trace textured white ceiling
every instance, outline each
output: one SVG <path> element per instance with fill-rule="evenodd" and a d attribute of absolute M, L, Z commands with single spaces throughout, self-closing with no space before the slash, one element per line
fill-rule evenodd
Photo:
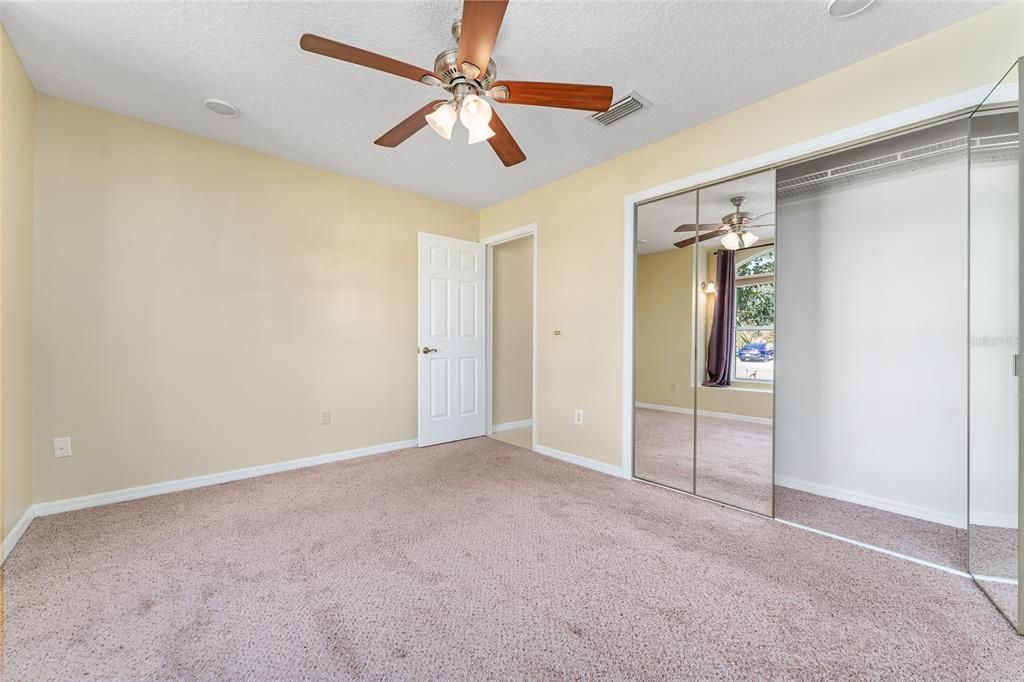
<path fill-rule="evenodd" d="M 637 242 L 636 251 L 640 256 L 674 249 L 674 242 L 693 236 L 692 233 L 681 234 L 674 231 L 680 224 L 691 224 L 695 222 L 697 213 L 697 192 L 693 191 L 665 198 L 638 206 L 636 221 Z"/>
<path fill-rule="evenodd" d="M 459 0 L 420 2 L 29 2 L 6 0 L 2 21 L 34 84 L 40 92 L 321 167 L 475 207 L 487 206 L 672 134 L 980 12 L 990 3 L 880 0 L 870 10 L 852 19 L 829 19 L 825 0 L 758 2 L 534 2 L 511 0 L 494 54 L 500 78 L 610 84 L 618 97 L 634 89 L 653 103 L 653 108 L 603 130 L 589 121 L 586 112 L 504 105 L 500 114 L 527 154 L 527 161 L 507 170 L 486 144 L 466 145 L 463 131 L 448 142 L 425 129 L 395 150 L 371 144 L 379 135 L 443 91 L 414 82 L 301 51 L 297 43 L 303 32 L 312 32 L 428 68 L 438 52 L 451 46 L 450 23 L 462 13 Z M 225 99 L 241 109 L 239 119 L 220 119 L 201 105 L 209 97 Z"/>

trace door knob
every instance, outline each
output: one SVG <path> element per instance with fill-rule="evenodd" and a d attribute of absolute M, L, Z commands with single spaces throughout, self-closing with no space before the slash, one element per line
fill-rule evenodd
<path fill-rule="evenodd" d="M 425 346 L 420 350 L 424 354 L 428 354 L 438 352 L 438 349 L 434 348 L 431 348 L 427 346 Z"/>

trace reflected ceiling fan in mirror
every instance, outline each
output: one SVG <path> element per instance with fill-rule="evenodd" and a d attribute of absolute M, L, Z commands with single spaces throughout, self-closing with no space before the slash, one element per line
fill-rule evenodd
<path fill-rule="evenodd" d="M 458 46 L 443 52 L 436 57 L 432 71 L 312 34 L 303 34 L 299 46 L 304 50 L 399 76 L 444 89 L 448 97 L 431 101 L 376 140 L 375 145 L 396 147 L 427 125 L 448 140 L 457 119 L 469 130 L 469 144 L 486 140 L 506 167 L 525 161 L 525 155 L 488 100 L 504 103 L 563 108 L 600 112 L 607 111 L 611 104 L 613 91 L 610 86 L 520 81 L 497 81 L 497 66 L 491 57 L 509 0 L 464 0 L 462 19 L 453 22 L 452 33 Z"/>
<path fill-rule="evenodd" d="M 775 225 L 770 223 L 753 224 L 758 220 L 775 212 L 771 211 L 758 215 L 740 210 L 746 200 L 746 196 L 734 196 L 729 199 L 735 208 L 735 212 L 724 215 L 720 224 L 685 224 L 677 227 L 674 232 L 698 232 L 697 236 L 676 242 L 674 246 L 682 248 L 717 237 L 721 237 L 721 245 L 728 250 L 735 250 L 752 246 L 758 241 L 759 236 L 748 230 L 758 227 L 770 227 Z"/>

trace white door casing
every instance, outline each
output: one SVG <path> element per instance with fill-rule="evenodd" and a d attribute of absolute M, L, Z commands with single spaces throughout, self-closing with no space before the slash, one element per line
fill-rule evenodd
<path fill-rule="evenodd" d="M 418 255 L 418 443 L 419 447 L 484 435 L 486 418 L 485 401 L 485 282 L 485 246 L 479 243 L 420 232 Z"/>

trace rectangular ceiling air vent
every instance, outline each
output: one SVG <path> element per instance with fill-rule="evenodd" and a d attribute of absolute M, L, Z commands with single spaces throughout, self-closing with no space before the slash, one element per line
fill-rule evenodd
<path fill-rule="evenodd" d="M 628 116 L 636 113 L 651 106 L 650 102 L 635 92 L 630 93 L 614 102 L 607 111 L 593 114 L 589 118 L 602 127 L 606 127 Z"/>

